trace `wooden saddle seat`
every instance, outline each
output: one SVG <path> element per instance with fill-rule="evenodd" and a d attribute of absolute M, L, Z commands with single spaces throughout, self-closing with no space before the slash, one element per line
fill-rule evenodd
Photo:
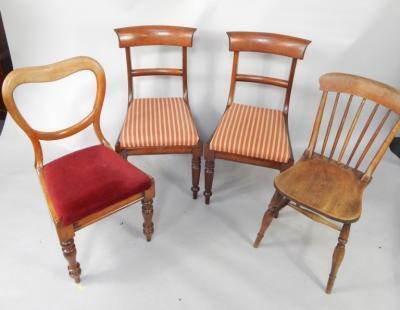
<path fill-rule="evenodd" d="M 57 218 L 66 226 L 78 221 L 91 214 L 92 214 L 134 195 L 145 191 L 151 187 L 152 183 L 150 177 L 140 170 L 128 162 L 123 159 L 116 153 L 109 148 L 103 145 L 97 145 L 71 153 L 50 162 L 43 166 L 43 174 L 48 193 L 52 201 Z"/>
<path fill-rule="evenodd" d="M 370 182 L 373 174 L 393 139 L 400 129 L 400 91 L 388 85 L 364 77 L 343 73 L 327 73 L 320 77 L 320 88 L 322 92 L 322 97 L 315 120 L 309 144 L 301 159 L 277 176 L 274 183 L 276 190 L 264 215 L 253 247 L 258 247 L 273 219 L 278 217 L 279 211 L 287 205 L 313 220 L 334 229 L 340 231 L 337 244 L 333 252 L 331 269 L 325 291 L 330 294 L 333 288 L 338 271 L 344 257 L 346 245 L 349 237 L 351 225 L 360 218 L 362 209 L 362 198 L 364 190 Z M 319 133 L 325 128 L 325 134 Z"/>
<path fill-rule="evenodd" d="M 362 203 L 362 196 L 365 185 L 360 179 L 352 168 L 347 167 L 336 162 L 317 155 L 309 159 L 302 159 L 298 161 L 291 167 L 280 174 L 275 179 L 275 187 L 283 196 L 324 216 L 343 223 L 351 223 L 356 221 L 361 217 Z"/>
<path fill-rule="evenodd" d="M 182 146 L 192 146 L 197 145 L 200 139 L 188 106 L 183 98 L 175 97 L 165 98 L 135 98 L 129 106 L 126 118 L 119 141 L 122 148 L 151 147 Z"/>
<path fill-rule="evenodd" d="M 286 129 L 283 111 L 234 103 L 224 114 L 220 123 L 210 143 L 210 149 L 216 151 L 240 155 L 255 158 L 284 163 L 288 162 L 292 156 L 290 147 L 288 134 Z"/>

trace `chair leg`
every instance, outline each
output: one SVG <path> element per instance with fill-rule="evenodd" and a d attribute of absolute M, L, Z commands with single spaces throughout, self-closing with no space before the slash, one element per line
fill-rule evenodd
<path fill-rule="evenodd" d="M 280 169 L 280 173 L 281 173 L 286 170 L 292 166 L 294 162 L 293 158 L 291 158 L 288 163 L 281 167 L 283 168 Z M 279 217 L 279 213 L 282 208 L 286 206 L 287 202 L 285 205 L 281 206 L 280 207 L 276 209 L 274 216 L 275 220 L 276 219 Z"/>
<path fill-rule="evenodd" d="M 332 290 L 336 277 L 339 268 L 341 264 L 344 257 L 345 251 L 345 246 L 347 242 L 349 236 L 350 228 L 351 224 L 344 224 L 342 228 L 339 236 L 337 245 L 336 246 L 333 254 L 331 271 L 329 277 L 326 288 L 325 293 L 330 294 Z"/>
<path fill-rule="evenodd" d="M 153 213 L 153 207 L 152 202 L 153 204 L 153 199 L 147 199 L 145 197 L 142 201 L 142 212 L 144 220 L 143 227 L 143 232 L 146 237 L 146 241 L 151 241 L 152 236 L 154 232 L 154 225 L 152 221 Z"/>
<path fill-rule="evenodd" d="M 256 239 L 253 245 L 256 249 L 258 247 L 260 243 L 264 236 L 265 232 L 271 223 L 277 211 L 281 208 L 287 204 L 288 200 L 283 197 L 279 192 L 275 191 L 268 208 L 265 213 L 263 217 L 261 226 Z"/>
<path fill-rule="evenodd" d="M 206 145 L 205 148 L 205 155 L 204 153 L 205 161 L 205 189 L 204 193 L 205 199 L 205 203 L 208 204 L 210 203 L 210 198 L 212 195 L 212 186 L 214 174 L 215 160 L 215 156 L 214 152 L 210 150 L 208 145 Z"/>
<path fill-rule="evenodd" d="M 202 143 L 200 140 L 199 143 L 193 148 L 192 163 L 192 185 L 191 189 L 193 194 L 193 199 L 197 199 L 198 195 L 199 187 L 200 174 L 201 168 L 201 163 L 202 147 Z"/>
<path fill-rule="evenodd" d="M 274 217 L 276 220 L 279 216 L 279 214 L 280 210 L 285 206 L 281 206 L 283 207 L 276 208 L 274 215 Z"/>
<path fill-rule="evenodd" d="M 61 240 L 60 239 L 61 248 L 62 246 L 62 251 L 64 256 L 68 262 L 68 269 L 70 277 L 74 279 L 75 283 L 80 283 L 80 279 L 81 271 L 80 265 L 76 260 L 76 255 L 77 253 L 73 237 L 69 238 L 71 239 Z"/>

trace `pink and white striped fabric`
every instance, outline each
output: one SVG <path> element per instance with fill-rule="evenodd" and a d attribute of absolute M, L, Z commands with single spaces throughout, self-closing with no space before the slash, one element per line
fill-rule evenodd
<path fill-rule="evenodd" d="M 220 123 L 210 143 L 210 149 L 217 151 L 235 154 L 250 157 L 284 163 L 288 162 L 291 156 L 288 134 L 286 128 L 283 112 L 277 110 L 262 108 L 239 104 L 232 104 L 224 114 Z"/>
<path fill-rule="evenodd" d="M 133 100 L 129 107 L 123 129 L 120 138 L 120 146 L 126 148 L 167 146 L 190 146 L 195 145 L 199 142 L 199 137 L 188 107 L 183 98 L 138 98 Z"/>

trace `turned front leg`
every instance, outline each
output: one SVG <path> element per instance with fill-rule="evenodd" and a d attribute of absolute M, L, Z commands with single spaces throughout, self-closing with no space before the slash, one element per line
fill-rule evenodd
<path fill-rule="evenodd" d="M 62 249 L 62 251 L 64 256 L 68 262 L 68 269 L 70 277 L 73 278 L 76 283 L 79 283 L 80 281 L 81 270 L 80 265 L 76 260 L 76 257 L 77 253 L 74 241 L 74 238 L 70 238 L 72 239 L 62 240 L 60 242 Z"/>
<path fill-rule="evenodd" d="M 201 162 L 202 146 L 202 142 L 199 142 L 197 146 L 193 148 L 192 159 L 192 186 L 191 188 L 193 196 L 193 199 L 197 199 L 198 195 L 198 191 L 200 190 L 199 185 L 201 166 Z"/>
<path fill-rule="evenodd" d="M 337 246 L 336 246 L 333 254 L 331 271 L 329 277 L 328 282 L 326 288 L 326 293 L 329 294 L 331 293 L 336 277 L 337 273 L 342 262 L 344 257 L 345 251 L 345 246 L 348 240 L 350 229 L 350 224 L 344 224 L 341 230 L 338 240 Z"/>
<path fill-rule="evenodd" d="M 210 203 L 210 198 L 212 195 L 212 187 L 214 174 L 215 160 L 215 156 L 214 152 L 210 150 L 208 145 L 206 145 L 204 154 L 205 160 L 205 189 L 204 193 L 205 199 L 205 203 L 208 204 Z"/>
<path fill-rule="evenodd" d="M 143 227 L 143 232 L 146 237 L 146 241 L 151 241 L 152 236 L 154 232 L 154 225 L 152 221 L 153 213 L 153 200 L 151 199 L 143 199 L 142 202 L 142 212 L 144 220 Z"/>

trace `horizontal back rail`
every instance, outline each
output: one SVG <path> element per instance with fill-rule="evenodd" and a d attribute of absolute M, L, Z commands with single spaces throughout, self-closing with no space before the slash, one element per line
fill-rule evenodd
<path fill-rule="evenodd" d="M 248 82 L 264 84 L 276 86 L 284 88 L 288 88 L 289 84 L 290 83 L 286 80 L 271 77 L 254 75 L 242 74 L 237 74 L 236 77 L 236 81 L 244 82 Z"/>
<path fill-rule="evenodd" d="M 146 76 L 183 76 L 183 71 L 182 69 L 174 68 L 145 68 L 141 69 L 135 69 L 131 70 L 131 76 L 133 77 Z"/>
<path fill-rule="evenodd" d="M 323 91 L 328 91 L 352 94 L 381 104 L 400 115 L 400 90 L 394 88 L 388 85 L 366 78 L 354 75 L 342 73 L 329 73 L 320 77 L 320 89 Z"/>
<path fill-rule="evenodd" d="M 268 53 L 285 56 L 298 59 L 303 59 L 306 48 L 311 42 L 311 41 L 295 37 L 272 33 L 254 32 L 228 32 L 229 42 L 229 51 L 239 51 Z"/>
<path fill-rule="evenodd" d="M 165 45 L 187 47 L 191 47 L 193 42 L 193 35 L 197 28 L 182 27 L 178 26 L 154 25 L 148 25 L 146 26 L 135 26 L 115 29 L 119 40 L 119 47 L 123 48 L 136 46 L 157 45 Z"/>

